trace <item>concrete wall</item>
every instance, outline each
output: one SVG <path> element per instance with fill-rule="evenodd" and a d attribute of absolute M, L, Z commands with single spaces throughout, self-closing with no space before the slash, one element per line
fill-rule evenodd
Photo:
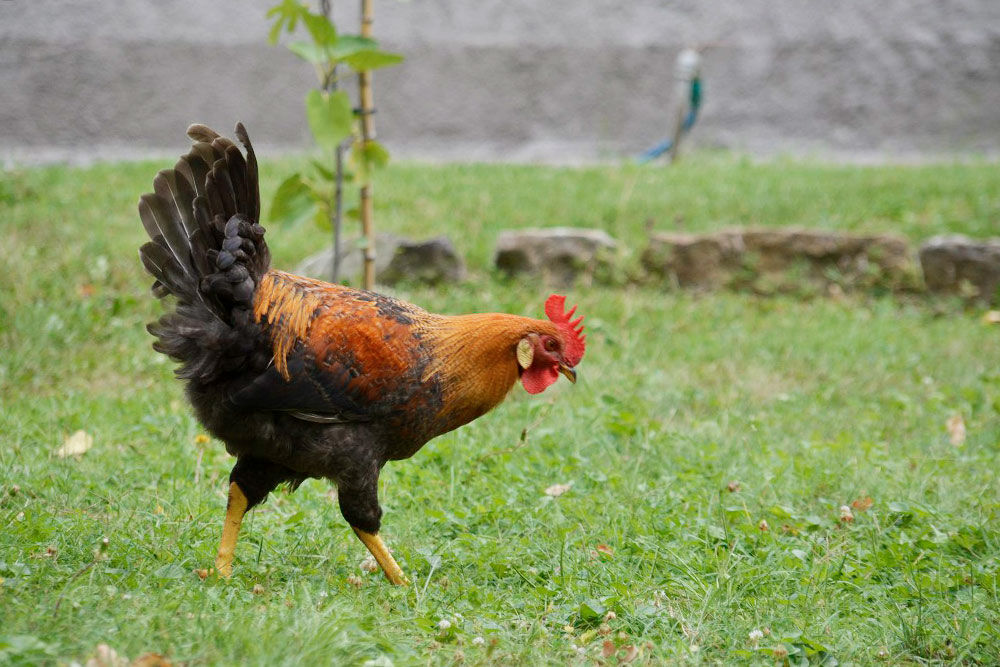
<path fill-rule="evenodd" d="M 407 63 L 376 75 L 377 129 L 395 155 L 462 159 L 565 160 L 615 155 L 640 150 L 666 134 L 673 58 L 685 44 L 710 43 L 704 59 L 705 105 L 692 143 L 764 154 L 779 152 L 898 159 L 921 155 L 1000 151 L 1000 0 L 633 0 L 409 0 L 376 0 L 375 32 L 385 47 L 405 53 Z M 241 118 L 264 149 L 295 148 L 308 141 L 301 97 L 314 82 L 310 68 L 281 48 L 267 46 L 264 13 L 273 0 L 127 0 L 123 2 L 71 2 L 64 0 L 0 0 L 0 156 L 19 160 L 174 153 L 185 145 L 184 127 L 197 120 L 227 131 Z M 356 30 L 356 3 L 334 0 L 336 19 L 343 29 Z"/>

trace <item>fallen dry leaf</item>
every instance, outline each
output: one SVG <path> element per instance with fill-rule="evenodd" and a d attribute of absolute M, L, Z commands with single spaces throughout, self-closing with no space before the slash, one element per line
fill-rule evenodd
<path fill-rule="evenodd" d="M 610 640 L 603 641 L 602 650 L 602 657 L 607 658 L 611 657 L 616 651 L 616 647 L 614 642 Z"/>
<path fill-rule="evenodd" d="M 264 593 L 265 591 L 264 587 L 260 584 L 255 584 L 251 592 L 255 595 L 260 595 Z"/>
<path fill-rule="evenodd" d="M 550 486 L 544 490 L 544 494 L 552 497 L 557 497 L 562 495 L 567 492 L 571 488 L 571 484 L 555 484 Z"/>
<path fill-rule="evenodd" d="M 947 420 L 946 427 L 949 434 L 951 445 L 960 446 L 965 442 L 966 436 L 966 429 L 963 418 L 960 414 L 955 414 Z"/>
<path fill-rule="evenodd" d="M 380 568 L 377 563 L 373 556 L 369 555 L 360 563 L 360 569 L 366 572 L 370 573 L 374 573 L 378 572 Z"/>
<path fill-rule="evenodd" d="M 727 489 L 731 494 L 740 490 L 741 486 L 739 482 L 734 480 L 735 481 L 730 481 L 727 485 Z"/>
<path fill-rule="evenodd" d="M 204 580 L 214 573 L 214 569 L 212 567 L 207 569 L 195 569 L 194 572 L 201 580 Z"/>
<path fill-rule="evenodd" d="M 635 660 L 639 653 L 639 648 L 633 644 L 629 646 L 625 647 L 625 654 L 622 658 L 621 661 L 625 663 L 629 663 Z"/>
<path fill-rule="evenodd" d="M 613 550 L 609 546 L 605 544 L 598 544 L 596 547 L 596 551 L 601 554 L 609 558 L 613 558 L 614 554 Z"/>
<path fill-rule="evenodd" d="M 851 507 L 856 510 L 863 512 L 869 510 L 873 504 L 873 501 L 871 497 L 865 496 L 851 502 Z"/>
<path fill-rule="evenodd" d="M 362 587 L 364 583 L 362 579 L 355 575 L 352 574 L 347 576 L 346 580 L 348 584 L 358 588 Z"/>
<path fill-rule="evenodd" d="M 171 662 L 159 653 L 152 653 L 147 653 L 137 658 L 131 663 L 131 667 L 171 667 Z"/>
<path fill-rule="evenodd" d="M 40 552 L 31 556 L 37 558 L 50 558 L 56 555 L 57 551 L 53 546 L 47 546 L 44 552 Z"/>
<path fill-rule="evenodd" d="M 93 445 L 93 437 L 82 430 L 78 430 L 64 440 L 64 444 L 57 450 L 56 454 L 61 458 L 65 458 L 69 456 L 81 456 L 89 450 Z"/>
<path fill-rule="evenodd" d="M 1000 324 L 1000 310 L 989 310 L 984 314 L 983 319 L 984 323 L 991 324 Z"/>

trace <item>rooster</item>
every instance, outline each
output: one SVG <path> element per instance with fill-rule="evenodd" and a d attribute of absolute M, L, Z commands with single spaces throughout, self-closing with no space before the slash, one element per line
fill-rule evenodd
<path fill-rule="evenodd" d="M 337 485 L 340 511 L 393 585 L 409 582 L 379 536 L 382 512 L 377 497 L 377 479 L 386 461 L 409 458 L 428 441 L 482 416 L 501 402 L 518 380 L 530 394 L 540 393 L 563 375 L 573 382 L 586 346 L 581 317 L 565 311 L 565 296 L 551 295 L 545 303 L 546 320 L 502 314 L 436 315 L 408 303 L 371 292 L 305 278 L 271 269 L 260 214 L 257 162 L 244 126 L 237 124 L 235 134 L 246 150 L 201 124 L 187 129 L 194 146 L 169 170 L 160 171 L 153 181 L 154 192 L 141 196 L 138 213 L 151 240 L 140 248 L 141 263 L 155 279 L 152 290 L 157 298 L 174 297 L 177 305 L 147 329 L 157 339 L 153 348 L 181 364 L 175 374 L 186 382 L 186 393 L 198 419 L 237 460 L 230 474 L 226 515 L 215 566 L 220 576 L 231 576 L 237 538 L 244 514 L 283 482 L 293 490 L 307 478 L 327 478 Z"/>

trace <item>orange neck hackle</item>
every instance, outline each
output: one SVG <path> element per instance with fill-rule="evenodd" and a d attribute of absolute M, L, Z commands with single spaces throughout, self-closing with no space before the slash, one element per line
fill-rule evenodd
<path fill-rule="evenodd" d="M 425 372 L 426 378 L 437 374 L 442 382 L 444 404 L 441 415 L 447 417 L 449 430 L 485 414 L 505 398 L 519 378 L 519 367 L 516 354 L 518 343 L 529 334 L 559 335 L 559 330 L 552 322 L 505 314 L 491 313 L 443 317 L 424 334 L 434 347 L 434 359 Z"/>

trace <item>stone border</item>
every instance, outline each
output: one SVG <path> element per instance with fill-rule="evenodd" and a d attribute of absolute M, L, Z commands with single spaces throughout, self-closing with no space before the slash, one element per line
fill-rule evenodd
<path fill-rule="evenodd" d="M 958 296 L 984 302 L 1000 303 L 1000 238 L 977 240 L 958 235 L 932 237 L 916 251 L 902 236 L 890 234 L 867 235 L 796 228 L 748 228 L 706 233 L 652 233 L 639 258 L 639 270 L 628 275 L 620 244 L 601 229 L 560 227 L 543 229 L 501 230 L 494 254 L 494 268 L 508 276 L 526 275 L 558 287 L 568 287 L 577 282 L 657 284 L 693 290 L 740 289 L 762 294 L 787 293 L 807 294 L 858 291 L 926 292 Z M 379 276 L 382 285 L 405 281 L 434 283 L 461 281 L 464 276 L 464 262 L 446 237 L 419 242 L 389 235 L 378 236 Z M 303 262 L 298 271 L 306 275 L 328 279 L 329 249 Z M 358 252 L 346 254 L 343 275 L 348 276 L 359 269 L 350 262 Z"/>
<path fill-rule="evenodd" d="M 692 290 L 743 289 L 763 294 L 862 291 L 926 292 L 957 295 L 986 302 L 1000 302 L 1000 239 L 976 240 L 956 235 L 931 238 L 916 253 L 906 238 L 891 234 L 868 235 L 788 227 L 736 229 L 701 234 L 687 233 L 653 233 L 639 259 L 641 270 L 632 280 L 642 283 L 658 283 Z M 498 239 L 495 266 L 508 274 L 537 275 L 565 286 L 579 279 L 616 283 L 623 274 L 615 240 L 598 230 L 560 228 L 549 230 L 504 230 Z"/>
<path fill-rule="evenodd" d="M 764 293 L 827 289 L 836 286 L 844 290 L 881 288 L 897 290 L 912 285 L 914 272 L 913 254 L 906 240 L 894 235 L 856 235 L 794 228 L 733 230 L 704 234 L 653 234 L 640 260 L 646 273 L 655 278 L 666 279 L 682 287 L 695 289 L 742 288 Z"/>

